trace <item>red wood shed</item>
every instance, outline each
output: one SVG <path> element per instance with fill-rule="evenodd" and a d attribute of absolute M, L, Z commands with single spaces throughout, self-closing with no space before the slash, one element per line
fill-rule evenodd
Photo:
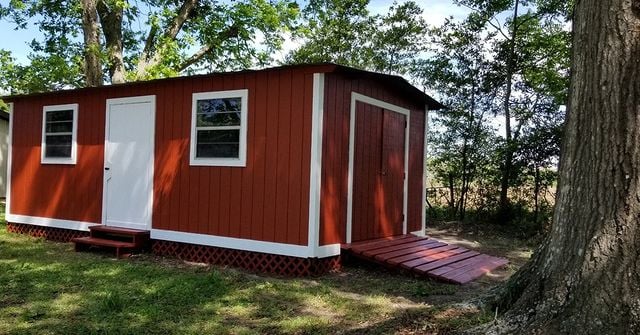
<path fill-rule="evenodd" d="M 154 252 L 183 258 L 243 266 L 260 270 L 300 274 L 323 271 L 339 262 L 340 244 L 424 230 L 424 174 L 426 110 L 441 108 L 440 104 L 400 77 L 364 71 L 332 64 L 313 64 L 249 71 L 202 75 L 2 98 L 10 105 L 9 190 L 7 196 L 7 220 L 10 230 L 64 240 L 85 234 L 89 227 L 97 224 L 150 231 Z"/>

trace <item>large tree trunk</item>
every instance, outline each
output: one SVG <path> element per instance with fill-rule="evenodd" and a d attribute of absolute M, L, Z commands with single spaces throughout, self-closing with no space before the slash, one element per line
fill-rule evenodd
<path fill-rule="evenodd" d="M 552 232 L 532 260 L 511 279 L 501 293 L 498 305 L 507 310 L 500 324 L 491 329 L 500 333 L 527 334 L 531 333 L 554 334 L 640 334 L 640 47 L 640 0 L 583 0 L 577 2 L 574 15 L 573 34 L 572 76 L 566 128 L 560 163 L 558 193 Z"/>
<path fill-rule="evenodd" d="M 509 52 L 506 67 L 505 94 L 503 104 L 505 123 L 505 142 L 504 159 L 502 165 L 501 187 L 500 198 L 500 209 L 503 219 L 507 219 L 507 213 L 509 209 L 509 202 L 508 191 L 511 179 L 513 164 L 513 147 L 511 123 L 511 106 L 512 84 L 514 72 L 516 54 L 515 49 L 518 30 L 517 20 L 520 0 L 515 1 L 512 23 L 512 30 L 509 45 Z"/>
<path fill-rule="evenodd" d="M 97 2 L 98 0 L 82 0 L 82 24 L 85 50 L 84 59 L 84 64 L 85 84 L 90 87 L 97 86 L 101 86 L 103 83 L 102 70 L 102 65 L 100 57 L 101 47 L 100 43 L 98 18 L 96 10 Z"/>
<path fill-rule="evenodd" d="M 122 5 L 115 3 L 108 4 L 103 0 L 99 0 L 97 7 L 105 37 L 107 54 L 109 61 L 109 73 L 112 84 L 125 83 L 125 71 L 123 57 L 123 40 L 122 31 L 123 9 Z"/>

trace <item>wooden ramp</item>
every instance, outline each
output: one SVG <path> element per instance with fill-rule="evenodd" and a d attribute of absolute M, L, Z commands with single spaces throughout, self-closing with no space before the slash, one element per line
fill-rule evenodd
<path fill-rule="evenodd" d="M 358 258 L 368 261 L 372 261 L 391 268 L 398 268 L 418 274 L 457 284 L 464 284 L 474 280 L 495 269 L 505 265 L 509 262 L 505 259 L 491 256 L 426 237 L 419 237 L 412 235 L 401 235 L 388 238 L 364 241 L 342 245 L 342 252 L 350 254 Z"/>

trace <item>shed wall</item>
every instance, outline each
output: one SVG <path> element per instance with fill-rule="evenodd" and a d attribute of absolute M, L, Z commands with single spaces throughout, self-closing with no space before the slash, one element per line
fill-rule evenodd
<path fill-rule="evenodd" d="M 153 228 L 302 245 L 307 245 L 308 225 L 309 189 L 313 67 L 181 78 L 136 85 L 116 86 L 14 99 L 11 214 L 97 223 L 101 222 L 106 99 L 156 94 L 155 158 Z M 247 164 L 245 168 L 189 166 L 189 148 L 192 92 L 249 89 L 247 149 Z M 43 105 L 78 103 L 78 157 L 76 165 L 45 165 L 40 163 L 40 154 Z"/>
<path fill-rule="evenodd" d="M 412 103 L 410 99 L 403 97 L 402 93 L 378 81 L 368 80 L 364 78 L 335 73 L 330 73 L 325 76 L 325 91 L 323 135 L 322 176 L 320 220 L 320 245 L 326 245 L 346 242 L 346 227 L 348 199 L 349 134 L 351 93 L 355 92 L 405 108 L 411 111 L 410 119 L 408 176 L 407 231 L 411 232 L 421 230 L 422 193 L 424 130 L 425 107 Z"/>

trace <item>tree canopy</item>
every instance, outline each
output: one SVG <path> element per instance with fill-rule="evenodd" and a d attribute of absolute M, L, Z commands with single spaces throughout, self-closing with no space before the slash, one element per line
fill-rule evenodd
<path fill-rule="evenodd" d="M 27 92 L 54 89 L 62 87 L 97 86 L 105 82 L 116 83 L 127 81 L 172 76 L 185 72 L 230 70 L 268 64 L 275 50 L 281 49 L 285 34 L 295 34 L 299 8 L 295 2 L 287 0 L 270 1 L 262 0 L 233 1 L 228 3 L 191 0 L 174 1 L 79 0 L 57 1 L 11 1 L 6 5 L 0 5 L 0 19 L 10 20 L 17 29 L 27 29 L 32 23 L 42 31 L 43 39 L 30 41 L 29 65 L 18 65 L 5 50 L 2 59 L 2 71 L 13 75 L 6 84 L 10 90 Z"/>
<path fill-rule="evenodd" d="M 538 214 L 538 197 L 553 187 L 568 87 L 570 34 L 566 27 L 570 5 L 558 0 L 460 0 L 455 2 L 470 12 L 465 18 L 449 18 L 440 26 L 429 26 L 422 6 L 414 1 L 393 2 L 385 13 L 371 13 L 368 0 L 311 0 L 301 7 L 292 0 L 248 0 L 225 2 L 208 2 L 193 0 L 167 1 L 85 0 L 49 1 L 11 1 L 0 7 L 0 18 L 10 22 L 18 29 L 40 28 L 43 37 L 29 42 L 28 64 L 18 63 L 9 51 L 0 49 L 0 84 L 11 93 L 24 93 L 175 76 L 183 74 L 261 67 L 281 62 L 288 63 L 332 62 L 369 70 L 406 76 L 411 82 L 431 92 L 449 107 L 431 118 L 429 171 L 433 172 L 431 181 L 447 187 L 447 203 L 453 215 L 464 218 L 467 207 L 501 213 L 495 220 L 507 223 L 518 220 L 517 208 L 532 208 Z M 546 204 L 547 213 L 533 217 L 533 225 L 538 227 L 550 221 Z M 282 50 L 285 39 L 293 40 L 294 50 Z M 466 198 L 472 193 L 483 194 L 472 203 Z M 284 52 L 288 52 L 281 61 L 275 57 Z"/>

